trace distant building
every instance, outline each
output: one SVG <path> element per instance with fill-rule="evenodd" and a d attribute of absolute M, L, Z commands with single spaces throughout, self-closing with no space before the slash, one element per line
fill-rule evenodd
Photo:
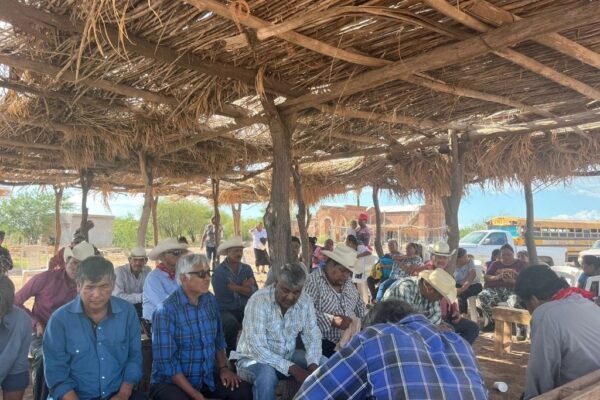
<path fill-rule="evenodd" d="M 95 224 L 94 228 L 89 231 L 89 241 L 97 247 L 112 247 L 113 237 L 113 228 L 114 216 L 110 215 L 88 215 L 88 220 L 92 220 Z M 62 213 L 60 217 L 61 221 L 61 232 L 60 245 L 63 246 L 70 243 L 74 233 L 80 227 L 81 221 L 81 214 L 73 213 Z"/>
<path fill-rule="evenodd" d="M 445 221 L 443 208 L 440 201 L 427 195 L 425 204 L 419 205 L 404 205 L 384 206 L 380 207 L 382 222 L 382 241 L 393 239 L 399 240 L 402 245 L 412 241 L 424 244 L 434 243 L 445 237 Z M 369 217 L 368 225 L 375 231 L 375 208 L 352 205 L 343 206 L 321 206 L 313 217 L 309 226 L 309 235 L 312 236 L 332 238 L 336 243 L 344 240 L 351 221 L 357 218 L 360 213 L 367 213 Z M 292 230 L 297 236 L 298 230 L 296 221 L 292 221 Z"/>

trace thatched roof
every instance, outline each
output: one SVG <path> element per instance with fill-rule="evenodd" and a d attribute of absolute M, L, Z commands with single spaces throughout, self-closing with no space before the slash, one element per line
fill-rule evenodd
<path fill-rule="evenodd" d="M 77 185 L 81 169 L 93 171 L 96 189 L 139 192 L 145 190 L 140 165 L 150 160 L 158 194 L 209 194 L 208 178 L 221 179 L 223 202 L 254 201 L 268 198 L 272 144 L 259 96 L 275 95 L 280 114 L 299 117 L 291 140 L 293 157 L 302 172 L 306 202 L 373 183 L 396 192 L 447 191 L 448 157 L 437 150 L 448 143 L 448 129 L 458 130 L 467 152 L 465 171 L 472 181 L 510 181 L 532 176 L 542 180 L 567 178 L 597 165 L 600 125 L 600 3 L 580 0 L 448 0 L 297 1 L 147 0 L 0 0 L 0 55 L 0 63 L 9 67 L 0 79 L 0 86 L 6 89 L 0 103 L 0 182 Z"/>

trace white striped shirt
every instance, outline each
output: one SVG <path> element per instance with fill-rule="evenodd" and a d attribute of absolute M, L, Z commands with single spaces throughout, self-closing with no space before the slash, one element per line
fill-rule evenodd
<path fill-rule="evenodd" d="M 304 288 L 304 292 L 312 298 L 317 317 L 317 322 L 323 338 L 335 343 L 339 342 L 343 333 L 343 330 L 331 326 L 331 322 L 336 315 L 363 318 L 365 314 L 365 305 L 351 279 L 347 280 L 342 287 L 342 291 L 339 294 L 330 284 L 323 269 L 318 269 L 309 275 Z"/>

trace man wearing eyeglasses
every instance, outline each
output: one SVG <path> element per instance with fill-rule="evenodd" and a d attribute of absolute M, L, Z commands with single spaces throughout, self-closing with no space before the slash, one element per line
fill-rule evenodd
<path fill-rule="evenodd" d="M 123 299 L 134 305 L 139 318 L 142 318 L 142 297 L 144 282 L 151 270 L 146 264 L 148 260 L 144 247 L 137 247 L 131 250 L 128 259 L 129 263 L 115 269 L 116 278 L 115 285 L 113 292 L 113 296 Z"/>
<path fill-rule="evenodd" d="M 142 317 L 146 322 L 146 327 L 150 329 L 153 314 L 158 304 L 164 300 L 177 289 L 178 284 L 175 278 L 176 265 L 179 257 L 187 252 L 187 245 L 180 243 L 174 238 L 169 238 L 161 241 L 156 246 L 148 255 L 148 259 L 159 261 L 158 266 L 148 274 L 144 283 L 142 297 Z"/>
<path fill-rule="evenodd" d="M 215 296 L 209 292 L 210 278 L 210 262 L 203 254 L 186 254 L 177 261 L 176 277 L 181 286 L 158 306 L 154 314 L 152 335 L 153 353 L 153 362 L 150 395 L 155 400 L 202 400 L 206 397 L 223 399 L 248 400 L 252 398 L 250 386 L 229 369 L 225 351 L 226 346 L 219 312 Z"/>

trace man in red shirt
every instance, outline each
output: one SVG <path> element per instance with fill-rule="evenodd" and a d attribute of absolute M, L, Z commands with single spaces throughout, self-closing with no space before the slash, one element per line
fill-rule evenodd
<path fill-rule="evenodd" d="M 44 381 L 42 345 L 43 334 L 48 321 L 53 312 L 63 305 L 74 299 L 77 294 L 75 276 L 80 262 L 89 257 L 94 255 L 94 247 L 86 242 L 82 242 L 72 248 L 66 247 L 64 251 L 65 268 L 45 271 L 31 278 L 15 295 L 14 304 L 23 309 L 30 315 L 33 321 L 33 337 L 29 352 L 34 356 L 32 367 L 32 373 L 34 400 L 45 399 L 49 393 Z M 31 310 L 25 308 L 24 303 L 33 297 L 34 303 Z"/>

